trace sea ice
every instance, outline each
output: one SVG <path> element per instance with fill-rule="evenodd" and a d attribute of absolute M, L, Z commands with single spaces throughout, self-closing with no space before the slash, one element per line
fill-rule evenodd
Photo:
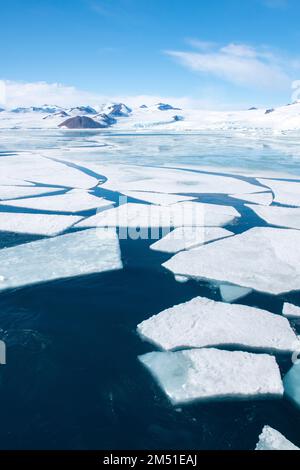
<path fill-rule="evenodd" d="M 114 203 L 103 198 L 97 197 L 84 190 L 75 189 L 60 195 L 52 195 L 44 197 L 40 197 L 20 199 L 2 203 L 9 206 L 39 210 L 43 210 L 59 212 L 62 211 L 74 213 L 99 208 L 111 208 L 114 204 Z"/>
<path fill-rule="evenodd" d="M 271 225 L 288 228 L 291 228 L 300 230 L 300 208 L 291 208 L 272 206 L 268 207 L 264 207 L 256 205 L 247 205 L 250 209 L 254 211 L 258 216 L 266 222 Z"/>
<path fill-rule="evenodd" d="M 98 184 L 98 180 L 94 177 L 90 176 L 83 172 L 62 163 L 40 156 L 23 154 L 19 156 L 12 156 L 8 158 L 0 158 L 0 169 L 1 179 L 14 178 L 47 185 L 61 186 L 67 188 L 75 188 L 86 189 L 94 187 Z"/>
<path fill-rule="evenodd" d="M 252 399 L 271 397 L 281 397 L 283 393 L 283 387 L 278 366 L 274 357 L 263 354 L 254 354 L 236 351 L 232 352 L 215 349 L 196 349 L 173 352 L 152 352 L 139 357 L 140 361 L 151 373 L 174 405 L 187 403 L 197 400 L 209 400 L 230 398 L 235 399 Z"/>
<path fill-rule="evenodd" d="M 49 236 L 54 236 L 59 234 L 70 228 L 77 222 L 81 220 L 81 217 L 65 215 L 32 214 L 27 213 L 0 212 L 0 231 L 5 231 L 17 233 L 31 234 Z"/>
<path fill-rule="evenodd" d="M 203 279 L 232 284 L 253 289 L 257 291 L 270 293 L 275 295 L 300 290 L 300 252 L 298 248 L 300 244 L 300 234 L 298 230 L 257 227 L 240 234 L 186 251 L 180 252 L 162 265 L 177 275 L 182 275 L 197 279 Z"/>
<path fill-rule="evenodd" d="M 176 253 L 183 250 L 187 250 L 200 245 L 222 238 L 228 237 L 233 235 L 233 233 L 225 229 L 217 227 L 180 227 L 171 232 L 161 239 L 150 246 L 151 249 L 158 251 L 170 253 Z"/>
<path fill-rule="evenodd" d="M 230 196 L 233 198 L 238 199 L 244 201 L 262 205 L 267 206 L 271 205 L 273 201 L 273 194 L 270 192 L 262 192 L 264 193 L 260 193 L 246 194 L 248 195 L 242 194 L 236 194 Z"/>
<path fill-rule="evenodd" d="M 175 227 L 188 226 L 192 227 L 203 226 L 213 226 L 215 227 L 228 225 L 241 215 L 232 207 L 186 201 L 168 206 L 162 206 L 141 204 L 129 203 L 93 216 L 81 222 L 77 227 L 93 227 L 97 226 L 120 227 L 169 227 Z"/>
<path fill-rule="evenodd" d="M 283 310 L 283 315 L 289 318 L 293 318 L 295 319 L 300 318 L 300 307 L 294 305 L 289 303 L 284 303 Z"/>
<path fill-rule="evenodd" d="M 166 350 L 171 350 L 187 348 L 197 348 L 213 346 L 227 346 L 283 353 L 294 352 L 298 339 L 286 318 L 260 309 L 243 305 L 218 302 L 202 297 L 197 297 L 185 303 L 174 306 L 140 323 L 137 328 L 138 333 L 141 337 Z"/>
<path fill-rule="evenodd" d="M 122 269 L 122 264 L 118 238 L 116 232 L 112 230 L 91 229 L 60 236 L 55 238 L 45 239 L 13 247 L 0 250 L 0 274 L 4 279 L 0 285 L 0 290 L 15 288 L 58 279 Z"/>
<path fill-rule="evenodd" d="M 46 187 L 24 186 L 25 187 L 19 186 L 10 186 L 0 186 L 0 201 L 14 199 L 18 198 L 27 197 L 37 196 L 45 194 L 59 191 L 59 188 Z"/>
<path fill-rule="evenodd" d="M 280 450 L 285 451 L 296 450 L 300 450 L 300 449 L 287 439 L 279 432 L 269 426 L 264 426 L 255 450 L 260 451 L 275 451 Z"/>
<path fill-rule="evenodd" d="M 300 356 L 300 351 L 298 347 L 298 357 L 298 362 L 295 363 L 285 376 L 283 380 L 285 395 L 298 407 L 300 407 L 300 364 L 299 360 Z"/>
<path fill-rule="evenodd" d="M 258 179 L 259 182 L 264 185 L 269 187 L 273 192 L 275 196 L 274 202 L 290 206 L 300 206 L 300 182 L 293 182 L 280 180 L 266 179 Z"/>
<path fill-rule="evenodd" d="M 220 294 L 224 302 L 233 302 L 242 298 L 246 296 L 253 291 L 252 290 L 252 289 L 247 288 L 228 284 L 221 284 L 220 287 Z"/>
<path fill-rule="evenodd" d="M 161 193 L 141 191 L 123 191 L 123 194 L 128 197 L 137 199 L 142 201 L 151 203 L 152 204 L 163 205 L 163 206 L 177 203 L 178 202 L 193 200 L 195 199 L 194 197 L 172 194 Z"/>

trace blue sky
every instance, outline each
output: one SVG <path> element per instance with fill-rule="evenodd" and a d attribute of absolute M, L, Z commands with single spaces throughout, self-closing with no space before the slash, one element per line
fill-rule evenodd
<path fill-rule="evenodd" d="M 1 79 L 13 82 L 15 93 L 34 93 L 35 82 L 58 83 L 76 88 L 66 88 L 66 95 L 72 96 L 84 89 L 83 98 L 111 97 L 131 97 L 135 95 L 192 99 L 200 105 L 211 107 L 229 107 L 284 104 L 290 100 L 292 80 L 300 79 L 300 30 L 299 26 L 300 10 L 299 0 L 83 0 L 1 0 L 0 35 Z M 49 85 L 51 99 L 56 89 Z M 65 88 L 60 86 L 58 93 L 63 94 Z M 47 87 L 44 83 L 43 93 L 47 96 Z M 24 92 L 24 82 L 27 86 Z"/>

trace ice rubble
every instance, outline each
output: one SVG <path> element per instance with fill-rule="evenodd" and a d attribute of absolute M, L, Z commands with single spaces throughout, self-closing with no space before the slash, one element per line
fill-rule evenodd
<path fill-rule="evenodd" d="M 228 237 L 233 235 L 233 233 L 225 229 L 218 227 L 180 227 L 171 232 L 160 240 L 151 245 L 150 248 L 154 250 L 169 253 L 176 253 L 183 250 L 187 250 L 200 245 L 222 238 Z"/>
<path fill-rule="evenodd" d="M 167 205 L 174 204 L 178 202 L 186 201 L 195 199 L 194 197 L 181 195 L 161 193 L 142 191 L 123 191 L 123 194 L 128 197 L 137 199 L 146 202 L 153 204 L 162 205 Z"/>
<path fill-rule="evenodd" d="M 38 241 L 0 250 L 0 273 L 2 280 L 0 283 L 0 290 L 20 287 L 58 279 L 122 269 L 122 264 L 118 238 L 116 232 L 112 230 L 91 229 L 48 239 Z"/>
<path fill-rule="evenodd" d="M 275 451 L 280 450 L 285 451 L 296 450 L 300 450 L 300 449 L 287 439 L 281 433 L 269 426 L 264 426 L 255 450 L 260 451 Z"/>
<path fill-rule="evenodd" d="M 137 331 L 141 337 L 166 350 L 171 350 L 187 348 L 199 348 L 213 346 L 228 346 L 282 353 L 293 352 L 298 341 L 297 337 L 286 318 L 257 308 L 236 304 L 231 305 L 226 303 L 213 301 L 207 298 L 197 297 L 187 302 L 165 310 L 138 325 Z"/>
<path fill-rule="evenodd" d="M 59 212 L 62 211 L 73 213 L 99 208 L 99 209 L 110 208 L 114 205 L 114 203 L 103 198 L 97 197 L 84 190 L 75 189 L 60 195 L 52 195 L 44 197 L 40 197 L 21 199 L 11 201 L 7 201 L 3 204 L 9 206 L 39 210 L 43 210 Z"/>
<path fill-rule="evenodd" d="M 268 187 L 272 190 L 275 195 L 274 202 L 279 203 L 283 205 L 294 206 L 300 206 L 300 182 L 295 182 L 271 179 L 257 179 L 260 183 Z"/>
<path fill-rule="evenodd" d="M 272 204 L 273 200 L 273 194 L 270 192 L 264 192 L 260 193 L 255 193 L 246 195 L 244 194 L 237 194 L 231 195 L 232 198 L 261 205 L 266 206 L 268 206 Z"/>
<path fill-rule="evenodd" d="M 197 400 L 224 399 L 224 398 L 239 399 L 274 397 L 283 395 L 283 387 L 278 366 L 274 357 L 263 354 L 253 354 L 245 352 L 232 352 L 214 349 L 207 349 L 186 350 L 177 352 L 152 352 L 139 357 L 140 361 L 152 374 L 173 404 L 188 403 Z"/>
<path fill-rule="evenodd" d="M 21 154 L 23 155 L 9 157 L 9 159 L 5 158 L 0 159 L 0 169 L 1 179 L 12 178 L 24 180 L 41 184 L 60 186 L 67 188 L 73 188 L 86 189 L 94 187 L 99 183 L 97 179 L 71 167 L 44 157 L 28 154 Z"/>
<path fill-rule="evenodd" d="M 114 209 L 111 209 L 91 217 L 81 222 L 77 227 L 101 227 L 105 226 L 112 227 L 130 227 L 134 228 L 139 227 L 143 228 L 154 227 L 170 227 L 193 226 L 191 227 L 208 226 L 221 227 L 229 224 L 241 215 L 232 207 L 198 203 L 186 201 L 168 206 L 161 206 L 130 203 L 124 204 Z"/>
<path fill-rule="evenodd" d="M 258 216 L 266 222 L 271 225 L 288 228 L 300 229 L 300 208 L 293 208 L 279 207 L 275 206 L 265 207 L 253 205 L 247 205 L 250 209 L 254 211 Z"/>
<path fill-rule="evenodd" d="M 300 234 L 299 230 L 258 227 L 249 230 L 241 234 L 211 243 L 191 250 L 178 253 L 162 265 L 167 269 L 178 275 L 199 279 L 205 279 L 247 287 L 262 292 L 270 293 L 275 295 L 299 290 L 300 286 L 300 252 L 298 248 L 300 243 Z"/>
<path fill-rule="evenodd" d="M 285 376 L 283 380 L 285 395 L 298 407 L 300 407 L 300 364 L 299 360 L 300 356 L 300 350 L 298 347 L 298 360 L 289 371 Z"/>
<path fill-rule="evenodd" d="M 66 215 L 32 214 L 28 213 L 0 212 L 0 231 L 5 231 L 17 233 L 30 234 L 48 236 L 54 236 L 60 234 L 71 227 L 76 223 L 81 220 L 81 217 Z"/>
<path fill-rule="evenodd" d="M 300 307 L 294 305 L 289 303 L 284 303 L 283 310 L 283 315 L 289 318 L 291 318 L 295 319 L 300 318 Z"/>
<path fill-rule="evenodd" d="M 59 188 L 47 187 L 23 186 L 25 187 L 19 186 L 10 186 L 0 186 L 0 201 L 2 201 L 19 198 L 37 196 L 45 194 L 59 191 Z"/>

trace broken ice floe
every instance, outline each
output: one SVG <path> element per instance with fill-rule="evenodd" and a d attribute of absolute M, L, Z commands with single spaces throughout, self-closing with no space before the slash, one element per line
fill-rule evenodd
<path fill-rule="evenodd" d="M 41 184 L 60 186 L 67 188 L 78 188 L 86 189 L 94 187 L 98 184 L 98 179 L 95 178 L 83 172 L 62 163 L 40 156 L 22 154 L 21 156 L 13 156 L 8 159 L 0 159 L 0 173 L 2 179 L 11 178 L 30 181 Z"/>
<path fill-rule="evenodd" d="M 162 206 L 130 203 L 122 205 L 116 208 L 100 213 L 81 222 L 77 227 L 118 227 L 143 227 L 147 228 L 152 227 L 175 227 L 188 226 L 193 227 L 202 226 L 213 226 L 215 227 L 228 225 L 241 215 L 232 207 L 186 201 L 168 206 Z"/>
<path fill-rule="evenodd" d="M 11 186 L 7 185 L 5 186 L 0 186 L 0 200 L 3 201 L 19 198 L 37 196 L 41 195 L 55 192 L 59 191 L 59 188 L 46 187 L 24 186 L 25 187 L 19 186 Z"/>
<path fill-rule="evenodd" d="M 217 227 L 180 227 L 171 232 L 161 239 L 150 246 L 151 249 L 158 251 L 169 253 L 176 253 L 183 250 L 187 250 L 200 245 L 222 238 L 228 237 L 233 235 L 233 233 L 225 229 Z"/>
<path fill-rule="evenodd" d="M 115 230 L 97 230 L 91 229 L 48 239 L 38 241 L 0 250 L 0 274 L 4 280 L 0 283 L 0 290 L 20 287 L 58 279 L 122 269 L 122 264 L 118 238 Z"/>
<path fill-rule="evenodd" d="M 289 303 L 284 303 L 283 310 L 283 315 L 289 318 L 291 318 L 295 319 L 300 318 L 300 307 L 294 305 Z"/>
<path fill-rule="evenodd" d="M 114 203 L 103 198 L 97 197 L 84 190 L 75 189 L 60 195 L 51 195 L 44 197 L 40 197 L 21 199 L 10 201 L 5 201 L 3 204 L 10 206 L 22 208 L 60 212 L 68 212 L 73 213 L 90 210 L 98 208 L 109 208 L 113 207 Z"/>
<path fill-rule="evenodd" d="M 292 450 L 300 450 L 300 449 L 287 439 L 281 433 L 269 426 L 264 426 L 255 450 L 259 451 L 263 451 Z"/>
<path fill-rule="evenodd" d="M 277 295 L 288 292 L 300 290 L 300 252 L 298 248 L 300 244 L 300 234 L 298 230 L 287 229 L 265 228 L 260 227 L 248 230 L 242 234 L 220 240 L 191 250 L 180 252 L 162 265 L 175 274 L 197 279 L 203 279 L 245 287 L 258 291 Z"/>
<path fill-rule="evenodd" d="M 300 356 L 300 349 L 298 349 L 298 355 L 296 359 L 296 363 L 292 367 L 285 376 L 283 380 L 284 388 L 285 395 L 298 407 L 300 407 L 300 360 L 299 362 Z"/>
<path fill-rule="evenodd" d="M 234 347 L 283 353 L 295 352 L 296 344 L 300 343 L 286 318 L 257 308 L 236 304 L 231 305 L 223 302 L 218 302 L 202 297 L 197 297 L 188 302 L 173 307 L 163 311 L 138 325 L 137 331 L 141 337 L 166 350 L 171 350 L 187 348 L 197 348 L 213 346 Z"/>
<path fill-rule="evenodd" d="M 178 202 L 193 200 L 196 198 L 188 196 L 181 195 L 171 194 L 151 192 L 141 191 L 123 191 L 123 194 L 128 197 L 136 199 L 153 204 L 162 205 L 167 205 L 174 204 Z"/>
<path fill-rule="evenodd" d="M 300 229 L 300 208 L 290 208 L 273 206 L 269 207 L 265 207 L 253 205 L 247 205 L 250 209 L 254 211 L 258 216 L 266 222 L 271 225 L 288 228 Z"/>
<path fill-rule="evenodd" d="M 253 203 L 265 206 L 268 206 L 272 204 L 273 200 L 273 194 L 270 192 L 262 192 L 264 193 L 260 193 L 246 194 L 248 195 L 242 194 L 235 194 L 230 196 L 233 198 L 238 199 L 244 201 Z"/>
<path fill-rule="evenodd" d="M 152 352 L 139 357 L 140 361 L 152 374 L 173 404 L 181 404 L 192 402 L 196 400 L 207 400 L 228 398 L 233 399 L 242 399 L 274 397 L 283 395 L 283 387 L 278 366 L 274 357 L 263 354 L 253 354 L 245 352 L 232 352 L 214 349 L 195 349 L 176 352 Z"/>
<path fill-rule="evenodd" d="M 272 190 L 275 195 L 274 202 L 290 206 L 300 206 L 300 182 L 293 182 L 280 180 L 264 179 L 257 179 L 260 183 L 268 187 Z"/>
<path fill-rule="evenodd" d="M 233 302 L 240 299 L 245 297 L 252 292 L 252 289 L 247 288 L 228 284 L 220 284 L 220 294 L 224 302 Z"/>
<path fill-rule="evenodd" d="M 79 221 L 81 220 L 81 217 L 66 215 L 31 214 L 27 213 L 0 212 L 0 231 L 8 231 L 8 232 L 48 236 L 54 236 L 59 234 L 70 228 Z"/>

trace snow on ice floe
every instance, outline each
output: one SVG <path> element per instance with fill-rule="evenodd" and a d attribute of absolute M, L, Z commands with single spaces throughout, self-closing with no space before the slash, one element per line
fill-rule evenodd
<path fill-rule="evenodd" d="M 300 318 L 300 307 L 294 305 L 289 303 L 284 303 L 283 310 L 283 315 L 289 318 L 295 319 Z"/>
<path fill-rule="evenodd" d="M 61 236 L 55 238 L 45 239 L 10 248 L 0 250 L 0 276 L 4 279 L 0 283 L 0 290 L 26 286 L 48 281 L 65 278 L 122 269 L 122 264 L 119 243 L 116 232 L 112 230 L 91 229 Z"/>
<path fill-rule="evenodd" d="M 213 173 L 203 173 L 189 170 L 160 167 L 155 167 L 136 165 L 105 165 L 102 170 L 108 179 L 103 185 L 104 188 L 119 192 L 134 191 L 146 191 L 159 193 L 162 192 L 170 194 L 215 194 L 216 192 L 220 194 L 248 194 L 263 190 L 261 187 L 247 182 L 243 180 L 229 176 L 223 176 Z"/>
<path fill-rule="evenodd" d="M 260 183 L 270 188 L 273 192 L 275 196 L 274 202 L 284 205 L 293 206 L 300 206 L 300 182 L 293 182 L 280 180 L 266 179 L 257 179 Z"/>
<path fill-rule="evenodd" d="M 141 191 L 126 191 L 122 193 L 128 197 L 136 199 L 153 204 L 162 205 L 169 205 L 184 201 L 194 200 L 195 198 L 193 197 L 181 195 L 172 194 L 160 193 Z"/>
<path fill-rule="evenodd" d="M 283 353 L 294 352 L 298 340 L 287 319 L 264 310 L 244 305 L 230 304 L 214 301 L 207 298 L 198 297 L 187 302 L 165 310 L 138 325 L 137 331 L 141 337 L 166 350 L 171 350 L 187 348 L 198 348 L 214 346 L 226 346 Z"/>
<path fill-rule="evenodd" d="M 267 207 L 247 204 L 246 206 L 252 210 L 262 219 L 266 222 L 271 225 L 288 228 L 296 229 L 300 230 L 300 208 L 292 208 L 273 206 Z"/>
<path fill-rule="evenodd" d="M 24 186 L 25 187 L 19 186 L 8 186 L 10 185 L 2 186 L 0 184 L 0 200 L 2 201 L 19 198 L 36 196 L 59 191 L 59 188 L 46 187 Z"/>
<path fill-rule="evenodd" d="M 29 154 L 23 154 L 19 156 L 12 156 L 8 158 L 0 158 L 0 173 L 2 179 L 7 179 L 14 178 L 47 185 L 61 186 L 67 188 L 73 188 L 88 189 L 97 186 L 98 180 L 93 177 L 88 175 L 83 172 L 59 162 L 51 160 L 51 159 Z"/>
<path fill-rule="evenodd" d="M 0 231 L 46 236 L 55 236 L 65 231 L 82 219 L 80 217 L 65 215 L 56 215 L 40 214 L 22 213 L 0 212 Z"/>
<path fill-rule="evenodd" d="M 252 292 L 252 289 L 247 288 L 228 284 L 220 284 L 219 289 L 220 287 L 220 294 L 224 302 L 233 302 L 242 298 L 243 298 Z"/>
<path fill-rule="evenodd" d="M 171 232 L 150 246 L 151 249 L 158 251 L 169 253 L 176 253 L 183 250 L 187 250 L 200 245 L 222 238 L 228 237 L 233 235 L 233 233 L 225 229 L 218 227 L 180 227 Z"/>
<path fill-rule="evenodd" d="M 74 213 L 99 208 L 103 209 L 112 207 L 114 203 L 103 198 L 97 197 L 84 190 L 79 190 L 75 189 L 64 194 L 56 195 L 52 195 L 44 197 L 40 197 L 21 199 L 10 201 L 6 201 L 2 204 L 9 206 L 39 210 L 43 210 L 59 212 L 69 212 Z"/>
<path fill-rule="evenodd" d="M 254 354 L 238 351 L 232 352 L 206 348 L 173 352 L 152 352 L 139 357 L 140 362 L 148 369 L 174 405 L 192 402 L 197 400 L 232 399 L 252 399 L 271 397 L 282 397 L 283 389 L 279 368 L 274 357 L 263 354 Z"/>
<path fill-rule="evenodd" d="M 163 206 L 128 203 L 95 215 L 79 223 L 77 227 L 107 227 L 126 227 L 139 228 L 174 227 L 189 226 L 194 227 L 213 226 L 215 227 L 228 225 L 241 215 L 233 207 L 227 206 L 221 206 L 210 204 L 205 204 L 187 201 L 167 206 Z"/>
<path fill-rule="evenodd" d="M 246 195 L 244 194 L 237 194 L 231 195 L 232 198 L 237 199 L 248 202 L 265 206 L 268 206 L 272 204 L 273 200 L 273 194 L 270 192 L 264 192 L 262 193 L 255 193 Z"/>
<path fill-rule="evenodd" d="M 264 426 L 255 450 L 260 451 L 275 451 L 280 450 L 285 451 L 296 450 L 300 450 L 300 449 L 291 442 L 284 436 L 278 431 L 269 426 Z"/>
<path fill-rule="evenodd" d="M 203 279 L 247 287 L 257 291 L 273 294 L 280 294 L 300 290 L 300 252 L 298 248 L 300 243 L 300 234 L 299 230 L 258 227 L 249 230 L 241 234 L 208 244 L 191 250 L 178 253 L 162 265 L 175 274 L 197 279 Z"/>
<path fill-rule="evenodd" d="M 295 405 L 300 408 L 300 364 L 299 359 L 300 355 L 300 351 L 298 348 L 298 360 L 289 371 L 285 376 L 283 380 L 284 387 L 284 391 L 287 398 Z"/>

